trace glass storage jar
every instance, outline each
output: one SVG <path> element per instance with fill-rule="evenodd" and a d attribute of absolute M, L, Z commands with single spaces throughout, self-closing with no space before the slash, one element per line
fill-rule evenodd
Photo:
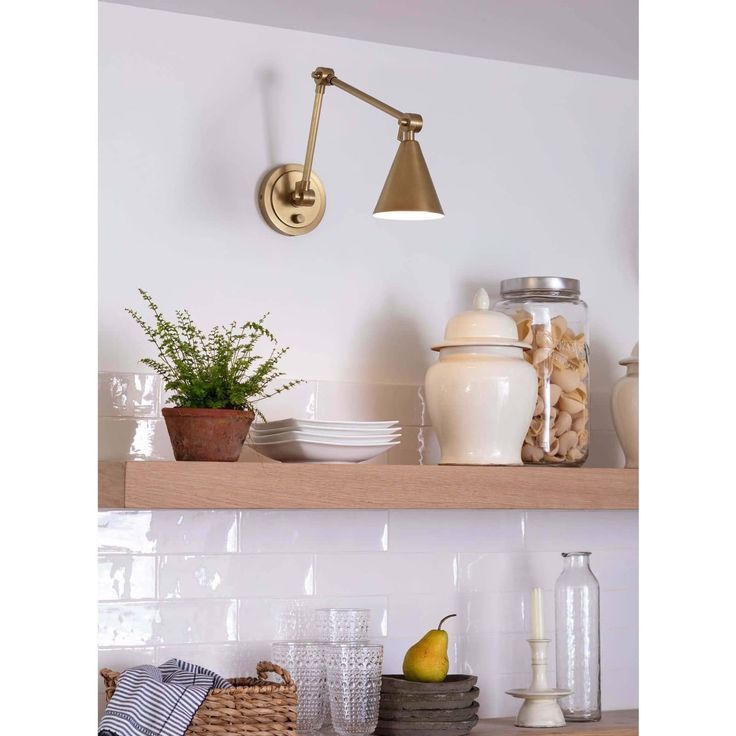
<path fill-rule="evenodd" d="M 533 346 L 524 355 L 537 372 L 537 399 L 533 417 L 522 448 L 522 460 L 527 464 L 573 466 L 581 466 L 588 457 L 589 437 L 589 350 L 587 316 L 587 305 L 580 297 L 580 282 L 576 279 L 556 277 L 525 277 L 501 281 L 501 298 L 493 308 L 512 317 L 517 325 L 519 339 Z"/>

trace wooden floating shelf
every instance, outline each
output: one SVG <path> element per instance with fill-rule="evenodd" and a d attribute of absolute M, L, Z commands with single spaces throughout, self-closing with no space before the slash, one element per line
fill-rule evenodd
<path fill-rule="evenodd" d="M 219 463 L 157 461 L 99 462 L 99 507 L 137 509 L 175 508 L 359 509 L 363 508 L 484 509 L 638 509 L 638 471 L 606 468 L 426 466 L 361 464 L 355 465 L 290 464 L 249 462 Z"/>
<path fill-rule="evenodd" d="M 472 736 L 519 736 L 520 732 L 540 734 L 565 734 L 569 736 L 638 736 L 638 710 L 605 711 L 601 721 L 593 723 L 569 723 L 560 728 L 542 728 L 538 729 L 528 728 L 520 729 L 514 725 L 514 718 L 481 720 L 471 733 Z"/>

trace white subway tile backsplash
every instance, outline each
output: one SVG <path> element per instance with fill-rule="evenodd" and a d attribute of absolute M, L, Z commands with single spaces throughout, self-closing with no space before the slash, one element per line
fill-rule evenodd
<path fill-rule="evenodd" d="M 419 426 L 427 424 L 423 409 L 423 402 L 420 398 L 418 385 L 359 383 L 328 381 L 320 381 L 317 400 L 317 418 L 322 420 L 343 421 L 369 421 L 398 420 L 402 426 Z"/>
<path fill-rule="evenodd" d="M 256 555 L 200 555 L 166 555 L 162 557 L 159 572 L 159 598 L 215 598 L 249 596 L 287 596 L 312 595 L 314 588 L 314 569 L 311 555 L 266 554 Z"/>
<path fill-rule="evenodd" d="M 614 670 L 623 669 L 636 669 L 638 657 L 638 632 L 636 628 L 614 628 L 601 630 L 601 661 L 605 663 L 606 668 Z"/>
<path fill-rule="evenodd" d="M 328 553 L 333 551 L 346 552 L 378 552 L 387 550 L 388 522 L 388 512 L 384 510 L 248 510 L 242 512 L 240 530 L 241 552 L 265 553 L 274 551 Z"/>
<path fill-rule="evenodd" d="M 456 613 L 457 617 L 449 619 L 442 626 L 453 639 L 462 630 L 466 623 L 464 612 L 460 596 L 455 590 L 441 594 L 432 593 L 408 595 L 397 593 L 389 596 L 388 635 L 392 638 L 401 638 L 414 636 L 417 640 L 429 630 L 437 627 L 440 620 L 447 615 Z"/>
<path fill-rule="evenodd" d="M 458 553 L 458 571 L 459 589 L 463 592 L 509 591 L 524 591 L 533 587 L 535 580 L 528 556 L 522 553 L 499 553 Z"/>
<path fill-rule="evenodd" d="M 98 415 L 108 417 L 159 417 L 161 406 L 161 380 L 159 376 L 149 373 L 112 373 L 100 372 L 98 376 Z"/>
<path fill-rule="evenodd" d="M 318 381 L 306 381 L 284 392 L 260 401 L 257 404 L 258 409 L 263 413 L 267 421 L 275 421 L 288 418 L 316 419 Z M 255 421 L 262 421 L 260 418 Z"/>
<path fill-rule="evenodd" d="M 506 592 L 489 591 L 460 593 L 460 606 L 458 624 L 458 633 L 472 635 L 483 634 L 487 632 L 514 633 L 526 631 L 526 617 L 528 617 L 528 603 L 526 599 L 530 595 L 522 591 L 512 591 Z"/>
<path fill-rule="evenodd" d="M 456 586 L 456 564 L 455 555 L 447 553 L 414 554 L 413 553 L 373 553 L 316 555 L 316 591 L 318 595 L 376 595 L 397 593 L 414 594 L 425 593 L 430 590 L 436 593 L 453 592 Z"/>
<path fill-rule="evenodd" d="M 101 603 L 98 610 L 98 645 L 104 647 L 141 646 L 155 644 L 171 644 L 236 641 L 237 637 L 237 600 L 182 600 L 173 601 Z"/>
<path fill-rule="evenodd" d="M 156 558 L 152 556 L 109 555 L 98 557 L 98 600 L 124 600 L 156 598 Z"/>
<path fill-rule="evenodd" d="M 99 417 L 98 422 L 98 459 L 104 461 L 155 460 L 173 460 L 173 453 L 164 420 L 159 418 L 105 417 Z"/>
<path fill-rule="evenodd" d="M 400 672 L 405 651 L 449 612 L 459 615 L 444 624 L 450 635 L 451 670 L 477 673 L 482 679 L 481 714 L 486 717 L 515 714 L 519 703 L 502 693 L 504 688 L 525 686 L 530 678 L 528 644 L 530 588 L 539 584 L 545 591 L 545 627 L 550 638 L 554 638 L 554 584 L 564 565 L 559 553 L 568 546 L 586 546 L 592 551 L 591 566 L 601 584 L 601 622 L 604 707 L 636 707 L 637 648 L 637 516 L 635 512 L 494 511 L 432 510 L 163 511 L 108 511 L 99 513 L 100 587 L 99 646 L 120 660 L 139 664 L 138 658 L 155 652 L 156 663 L 175 656 L 209 666 L 225 675 L 252 674 L 257 660 L 270 658 L 270 641 L 291 637 L 299 615 L 319 607 L 368 607 L 371 611 L 371 637 L 385 645 L 385 672 Z M 550 678 L 554 680 L 554 644 L 550 645 Z"/>
<path fill-rule="evenodd" d="M 609 668 L 604 661 L 602 668 L 601 677 L 601 701 L 603 710 L 615 710 L 628 709 L 637 707 L 639 696 L 639 674 L 637 665 L 629 669 L 620 670 Z"/>
<path fill-rule="evenodd" d="M 270 645 L 266 642 L 240 642 L 224 644 L 176 644 L 160 646 L 156 648 L 157 663 L 160 664 L 172 658 L 176 658 L 205 667 L 227 678 L 238 677 L 256 677 L 256 666 L 259 661 L 270 658 Z"/>
<path fill-rule="evenodd" d="M 635 548 L 638 543 L 638 515 L 636 511 L 587 511 L 565 510 L 534 510 L 526 512 L 525 546 L 528 551 L 547 550 L 558 552 L 580 550 L 593 552 L 606 549 Z"/>
<path fill-rule="evenodd" d="M 98 513 L 98 545 L 100 553 L 145 553 L 150 552 L 204 554 L 213 554 L 237 551 L 237 538 L 238 518 L 236 510 L 155 510 L 151 511 L 107 511 Z"/>
<path fill-rule="evenodd" d="M 524 543 L 523 530 L 525 512 L 514 510 L 390 510 L 389 515 L 389 551 L 394 552 L 427 552 L 448 551 L 452 552 L 521 551 Z"/>

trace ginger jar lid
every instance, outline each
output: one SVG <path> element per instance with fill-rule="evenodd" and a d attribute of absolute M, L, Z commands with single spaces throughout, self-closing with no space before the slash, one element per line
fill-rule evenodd
<path fill-rule="evenodd" d="M 619 361 L 619 365 L 626 366 L 632 364 L 639 364 L 639 343 L 637 342 L 631 352 L 631 355 Z"/>
<path fill-rule="evenodd" d="M 500 312 L 490 309 L 490 299 L 484 288 L 476 290 L 473 300 L 473 308 L 453 316 L 447 323 L 443 342 L 437 345 L 432 346 L 432 350 L 437 351 L 449 347 L 484 346 L 503 346 L 530 349 L 530 345 L 524 342 L 519 341 L 516 324 L 512 318 Z"/>

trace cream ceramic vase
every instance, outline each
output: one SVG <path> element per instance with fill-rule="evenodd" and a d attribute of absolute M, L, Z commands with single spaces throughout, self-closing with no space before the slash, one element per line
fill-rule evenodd
<path fill-rule="evenodd" d="M 635 469 L 639 467 L 639 360 L 637 343 L 632 351 L 632 355 L 618 362 L 626 368 L 626 375 L 619 379 L 614 385 L 611 396 L 611 409 L 616 433 L 626 458 L 626 463 L 625 467 Z"/>
<path fill-rule="evenodd" d="M 490 301 L 486 290 L 479 289 L 474 296 L 473 309 L 456 315 L 447 324 L 444 342 L 431 348 L 439 353 L 439 360 L 426 371 L 425 386 L 428 411 L 441 448 L 440 464 L 475 465 L 522 465 L 521 450 L 535 407 L 537 387 L 536 372 L 523 356 L 523 351 L 531 346 L 518 340 L 515 322 L 504 314 L 489 309 Z"/>

